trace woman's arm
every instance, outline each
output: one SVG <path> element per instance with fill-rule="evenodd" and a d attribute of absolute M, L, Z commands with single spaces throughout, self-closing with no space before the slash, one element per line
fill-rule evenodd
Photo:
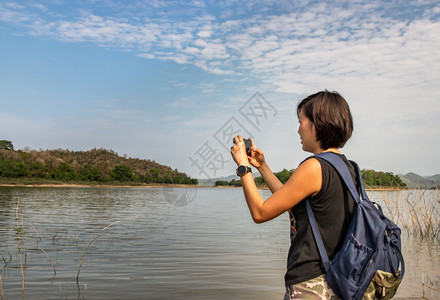
<path fill-rule="evenodd" d="M 315 159 L 308 159 L 298 167 L 286 183 L 268 198 L 264 200 L 259 193 L 251 174 L 249 173 L 241 178 L 245 197 L 253 220 L 257 223 L 262 223 L 270 220 L 280 215 L 296 205 L 301 201 L 311 195 L 314 195 L 320 191 L 322 183 L 322 171 L 320 163 Z"/>
<path fill-rule="evenodd" d="M 254 145 L 254 144 L 251 138 L 252 144 L 251 156 L 248 157 L 250 164 L 254 166 L 260 173 L 264 181 L 273 194 L 277 190 L 283 186 L 283 183 L 277 178 L 268 165 L 265 160 L 264 153 Z"/>
<path fill-rule="evenodd" d="M 320 163 L 317 159 L 312 158 L 307 160 L 298 167 L 286 183 L 280 187 L 266 200 L 262 198 L 256 186 L 251 172 L 241 177 L 245 198 L 253 219 L 257 223 L 265 222 L 274 218 L 280 215 L 294 206 L 307 197 L 315 194 L 320 191 L 322 183 L 322 171 Z M 249 161 L 244 149 L 244 144 L 243 140 L 240 136 L 233 139 L 235 144 L 231 149 L 231 153 L 237 165 L 249 165 Z"/>
<path fill-rule="evenodd" d="M 264 163 L 258 168 L 257 168 L 261 175 L 264 181 L 271 191 L 273 193 L 275 192 L 283 186 L 283 183 L 279 180 L 266 163 Z"/>

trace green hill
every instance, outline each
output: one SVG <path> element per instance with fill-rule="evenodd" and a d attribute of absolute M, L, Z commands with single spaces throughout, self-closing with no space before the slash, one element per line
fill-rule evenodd
<path fill-rule="evenodd" d="M 198 181 L 177 170 L 150 160 L 122 157 L 113 151 L 104 149 L 94 149 L 87 151 L 72 151 L 60 149 L 52 150 L 31 150 L 27 151 L 8 149 L 4 148 L 0 150 L 0 180 L 3 182 L 21 182 L 25 181 L 30 182 L 33 180 L 37 182 L 61 182 L 84 183 L 121 184 L 148 184 L 152 183 L 179 184 L 197 184 Z"/>

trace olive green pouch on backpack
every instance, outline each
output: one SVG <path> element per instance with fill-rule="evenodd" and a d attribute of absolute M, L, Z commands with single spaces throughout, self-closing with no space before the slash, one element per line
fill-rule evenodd
<path fill-rule="evenodd" d="M 403 278 L 397 278 L 391 273 L 380 270 L 378 270 L 375 274 L 366 291 L 361 300 L 385 299 L 391 299 L 395 294 Z M 400 276 L 400 272 L 396 275 Z"/>

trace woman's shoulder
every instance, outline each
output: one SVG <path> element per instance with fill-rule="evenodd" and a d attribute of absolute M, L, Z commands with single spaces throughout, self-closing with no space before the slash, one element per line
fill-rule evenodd
<path fill-rule="evenodd" d="M 322 174 L 321 165 L 319 161 L 315 158 L 311 157 L 300 164 L 289 179 L 284 186 L 285 189 L 295 194 L 301 194 L 300 200 L 304 199 L 309 196 L 316 194 L 320 190 L 322 182 Z"/>
<path fill-rule="evenodd" d="M 321 159 L 318 157 L 314 156 L 310 156 L 303 160 L 295 171 L 299 170 L 302 171 L 302 170 L 309 171 L 320 171 L 321 169 Z"/>
<path fill-rule="evenodd" d="M 321 166 L 322 173 L 325 178 L 330 173 L 338 173 L 338 171 L 332 165 L 332 164 L 323 158 L 314 156 L 309 156 L 311 157 L 307 158 L 304 162 L 307 160 L 314 160 L 319 162 Z M 351 161 L 347 158 L 345 154 L 341 153 L 334 153 L 338 156 L 344 161 L 348 168 L 350 173 L 352 176 L 355 181 L 356 175 L 356 171 L 354 166 Z"/>

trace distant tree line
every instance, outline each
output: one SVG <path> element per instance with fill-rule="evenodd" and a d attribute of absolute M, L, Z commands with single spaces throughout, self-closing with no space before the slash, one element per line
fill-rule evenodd
<path fill-rule="evenodd" d="M 363 181 L 364 185 L 368 188 L 406 188 L 406 184 L 402 182 L 400 177 L 390 172 L 380 172 L 372 170 L 361 170 L 361 174 Z M 295 170 L 291 170 L 283 169 L 282 171 L 274 173 L 277 178 L 284 184 L 290 177 Z M 215 182 L 215 186 L 242 186 L 241 180 L 234 179 L 230 181 L 219 180 Z M 255 180 L 257 186 L 265 186 L 264 180 L 260 177 L 256 177 Z"/>
<path fill-rule="evenodd" d="M 390 187 L 402 188 L 406 188 L 407 186 L 401 179 L 398 175 L 395 175 L 391 172 L 380 172 L 372 170 L 362 170 L 361 173 L 364 184 L 367 188 Z"/>
<path fill-rule="evenodd" d="M 12 143 L 4 143 L 4 141 L 0 141 L 0 178 L 20 179 L 21 178 L 36 178 L 44 180 L 51 180 L 67 182 L 73 182 L 77 181 L 84 182 L 109 183 L 119 182 L 130 183 L 154 183 L 177 184 L 198 184 L 198 180 L 176 170 L 150 160 L 121 157 L 116 153 L 111 150 L 101 149 L 93 149 L 89 151 L 72 151 L 60 149 L 52 150 L 13 150 Z"/>
<path fill-rule="evenodd" d="M 290 177 L 294 170 L 290 170 L 284 169 L 282 171 L 274 173 L 277 178 L 283 183 L 285 183 Z M 241 180 L 233 179 L 230 181 L 220 180 L 215 182 L 216 187 L 217 186 L 242 186 Z M 261 187 L 266 185 L 265 184 L 263 179 L 260 175 L 260 177 L 256 177 L 254 180 L 257 186 Z"/>

